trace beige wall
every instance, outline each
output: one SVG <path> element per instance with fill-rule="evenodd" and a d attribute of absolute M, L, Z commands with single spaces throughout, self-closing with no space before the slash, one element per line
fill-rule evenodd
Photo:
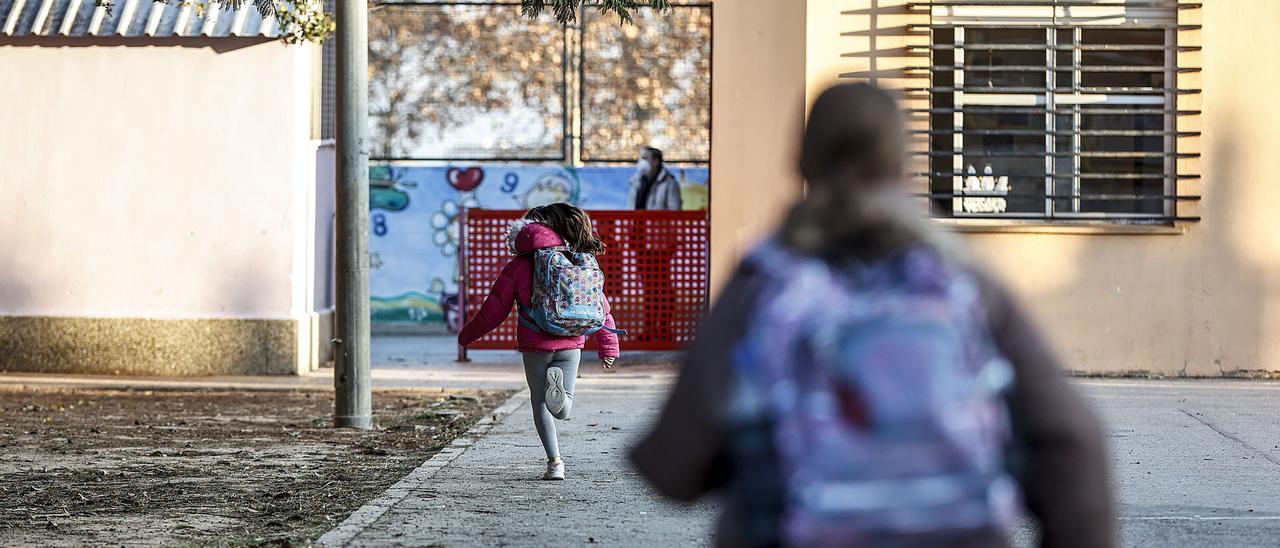
<path fill-rule="evenodd" d="M 1280 132 L 1276 131 L 1280 107 L 1268 90 L 1280 85 L 1280 63 L 1249 61 L 1280 58 L 1280 35 L 1256 32 L 1261 28 L 1280 28 L 1280 4 L 1269 0 L 1234 0 L 1230 2 L 1206 2 L 1202 11 L 1188 13 L 1188 19 L 1203 18 L 1204 30 L 1184 38 L 1202 42 L 1203 76 L 1185 77 L 1184 87 L 1204 87 L 1203 96 L 1183 101 L 1183 108 L 1203 108 L 1201 119 L 1189 118 L 1181 129 L 1202 129 L 1203 137 L 1182 143 L 1187 150 L 1199 149 L 1203 183 L 1188 183 L 1184 189 L 1205 196 L 1197 210 L 1204 220 L 1186 224 L 1182 234 L 1114 236 L 988 234 L 974 236 L 973 244 L 1021 294 L 1033 299 L 1035 313 L 1065 351 L 1071 366 L 1092 371 L 1149 370 L 1172 374 L 1215 375 L 1240 370 L 1280 370 L 1280 216 L 1275 214 L 1280 202 Z"/>
<path fill-rule="evenodd" d="M 1203 131 L 1203 137 L 1182 139 L 1181 151 L 1199 150 L 1203 159 L 1182 161 L 1181 171 L 1203 173 L 1203 182 L 1184 182 L 1183 193 L 1204 195 L 1203 202 L 1184 211 L 1204 218 L 1169 233 L 1110 235 L 1045 229 L 1016 233 L 986 227 L 965 234 L 974 249 L 1026 302 L 1074 369 L 1096 372 L 1147 371 L 1179 375 L 1217 375 L 1245 370 L 1280 370 L 1280 186 L 1280 102 L 1273 97 L 1280 78 L 1280 34 L 1259 30 L 1280 28 L 1280 3 L 1272 0 L 1232 0 L 1228 2 L 1205 2 L 1203 9 L 1183 11 L 1184 23 L 1203 23 L 1204 30 L 1181 33 L 1180 42 L 1203 44 L 1203 52 L 1183 54 L 1180 64 L 1203 67 L 1203 75 L 1182 74 L 1182 87 L 1203 87 L 1203 95 L 1181 98 L 1180 108 L 1204 110 L 1203 116 L 1183 118 L 1180 129 Z M 893 88 L 906 83 L 895 69 L 915 63 L 900 46 L 923 37 L 908 37 L 901 26 L 910 19 L 899 0 L 809 0 L 807 17 L 806 86 L 810 97 L 842 73 Z M 737 184 L 716 173 L 719 194 Z M 717 32 L 717 55 L 723 54 Z"/>
<path fill-rule="evenodd" d="M 802 186 L 793 166 L 796 139 L 803 126 L 805 67 L 805 8 L 801 0 L 720 0 L 713 3 L 713 113 L 711 174 L 715 181 L 711 199 L 712 239 L 712 290 L 718 289 L 732 271 L 741 252 L 773 225 L 788 203 L 801 193 Z"/>
<path fill-rule="evenodd" d="M 321 264 L 328 258 L 328 212 L 315 212 L 330 205 L 331 155 L 311 139 L 312 49 L 250 39 L 152 41 L 120 39 L 96 42 L 41 38 L 0 45 L 0 193 L 0 215 L 6 227 L 0 234 L 0 317 L 136 318 L 154 320 L 285 320 L 298 323 L 297 348 L 311 348 L 315 317 L 329 306 Z"/>

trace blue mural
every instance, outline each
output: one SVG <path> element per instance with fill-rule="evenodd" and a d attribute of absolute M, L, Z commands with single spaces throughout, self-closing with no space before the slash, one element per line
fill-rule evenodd
<path fill-rule="evenodd" d="M 557 165 L 493 164 L 427 166 L 395 163 L 371 165 L 370 170 L 372 320 L 378 322 L 447 323 L 456 327 L 459 274 L 458 251 L 461 244 L 458 220 L 463 208 L 522 209 L 563 201 L 588 209 L 630 209 L 628 181 L 634 169 L 629 166 L 579 167 Z M 707 206 L 709 169 L 669 167 L 680 180 L 686 209 L 702 209 Z"/>

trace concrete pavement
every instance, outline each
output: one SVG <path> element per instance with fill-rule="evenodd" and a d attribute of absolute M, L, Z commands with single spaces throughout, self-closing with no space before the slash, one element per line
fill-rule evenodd
<path fill-rule="evenodd" d="M 662 365 L 628 366 L 615 373 L 604 373 L 587 361 L 572 422 L 562 423 L 561 440 L 569 465 L 570 481 L 552 485 L 534 480 L 541 474 L 542 459 L 525 399 L 512 404 L 510 411 L 405 480 L 416 484 L 391 492 L 356 515 L 379 517 L 360 526 L 353 544 L 468 545 L 474 543 L 536 546 L 598 543 L 616 545 L 695 545 L 705 540 L 714 507 L 672 507 L 655 498 L 621 460 L 623 449 L 651 418 L 672 376 Z M 1080 380 L 1079 385 L 1107 422 L 1111 442 L 1122 546 L 1280 546 L 1280 540 L 1280 442 L 1280 381 L 1150 380 Z M 475 352 L 472 364 L 456 364 L 449 341 L 406 337 L 375 338 L 373 381 L 378 388 L 443 387 L 522 388 L 522 371 L 513 352 Z M 332 369 L 297 377 L 208 377 L 191 379 L 48 375 L 0 374 L 0 385 L 157 389 L 277 389 L 332 390 Z M 628 362 L 669 362 L 670 356 L 629 357 Z M 1030 545 L 1034 534 L 1024 529 L 1017 537 L 1018 545 Z"/>
<path fill-rule="evenodd" d="M 1280 443 L 1280 383 L 1270 382 L 1189 380 L 1185 381 L 1083 381 L 1084 392 L 1104 416 L 1110 433 L 1115 485 L 1118 493 L 1121 539 L 1123 546 L 1280 546 Z"/>
<path fill-rule="evenodd" d="M 625 462 L 625 449 L 632 438 L 642 431 L 661 402 L 666 384 L 662 378 L 638 379 L 598 374 L 583 377 L 575 393 L 574 417 L 558 424 L 567 472 L 566 482 L 540 481 L 546 460 L 532 425 L 527 391 L 519 394 L 499 410 L 496 424 L 486 425 L 459 442 L 460 452 L 430 461 L 391 490 L 387 496 L 372 502 L 318 542 L 324 546 L 571 546 L 598 544 L 614 546 L 694 546 L 706 544 L 714 515 L 713 505 L 684 506 L 665 502 L 649 490 Z"/>
<path fill-rule="evenodd" d="M 615 377 L 593 372 L 581 381 L 574 420 L 562 424 L 561 441 L 569 467 L 570 481 L 553 484 L 536 480 L 542 469 L 541 453 L 523 394 L 507 415 L 448 464 L 418 476 L 395 503 L 377 509 L 378 517 L 349 530 L 343 543 L 355 546 L 400 545 L 462 546 L 467 545 L 529 546 L 602 544 L 620 546 L 689 546 L 706 544 L 715 510 L 711 503 L 691 508 L 668 504 L 656 498 L 622 460 L 624 447 L 641 431 L 660 402 L 669 375 L 658 374 Z M 1121 545 L 1137 547 L 1196 546 L 1277 546 L 1280 533 L 1280 397 L 1280 383 L 1240 381 L 1141 381 L 1081 380 L 1080 387 L 1107 422 L 1111 440 Z M 1034 546 L 1034 531 L 1024 526 L 1015 539 L 1018 546 Z"/>

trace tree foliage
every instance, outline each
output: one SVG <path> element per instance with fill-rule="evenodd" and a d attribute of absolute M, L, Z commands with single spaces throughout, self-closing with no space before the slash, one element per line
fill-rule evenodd
<path fill-rule="evenodd" d="M 633 158 L 641 146 L 657 146 L 669 160 L 708 159 L 710 146 L 711 100 L 711 14 L 709 8 L 681 7 L 661 15 L 649 9 L 636 13 L 635 24 L 618 26 L 609 16 L 586 14 L 583 23 L 583 65 L 582 122 L 583 154 L 586 159 L 617 160 Z"/>
<path fill-rule="evenodd" d="M 434 156 L 440 155 L 549 157 L 560 153 L 563 124 L 563 28 L 551 21 L 508 18 L 508 7 L 489 5 L 386 5 L 371 11 L 369 37 L 371 152 L 375 157 Z M 465 132 L 468 123 L 473 131 Z"/>
<path fill-rule="evenodd" d="M 614 14 L 622 23 L 629 24 L 634 22 L 634 13 L 641 8 L 651 8 L 660 12 L 669 10 L 671 6 L 669 0 L 598 0 L 592 1 L 577 0 L 521 0 L 521 14 L 531 18 L 537 18 L 548 6 L 553 16 L 560 24 L 575 23 L 580 6 L 595 9 L 602 14 Z"/>
<path fill-rule="evenodd" d="M 370 111 L 372 155 L 382 158 L 555 158 L 565 150 L 566 108 L 581 97 L 581 130 L 583 158 L 593 160 L 632 159 L 645 144 L 661 147 L 670 159 L 706 159 L 709 146 L 710 104 L 710 14 L 708 8 L 678 7 L 661 14 L 650 8 L 628 13 L 633 23 L 619 26 L 613 12 L 588 11 L 574 29 L 581 29 L 583 77 L 580 96 L 574 64 L 579 48 L 571 44 L 566 58 L 565 29 L 550 18 L 510 19 L 502 5 L 408 5 L 384 4 L 370 14 Z"/>

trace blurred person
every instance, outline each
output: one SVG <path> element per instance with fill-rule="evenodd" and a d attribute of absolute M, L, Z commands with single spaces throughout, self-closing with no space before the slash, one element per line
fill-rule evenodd
<path fill-rule="evenodd" d="M 681 210 L 683 206 L 679 180 L 668 170 L 663 158 L 663 151 L 653 147 L 644 147 L 636 165 L 636 170 L 630 179 L 631 202 L 635 210 Z"/>
<path fill-rule="evenodd" d="M 673 337 L 668 312 L 673 309 L 676 298 L 672 268 L 676 247 L 669 234 L 655 233 L 667 225 L 638 219 L 633 226 L 631 237 L 631 248 L 635 251 L 642 288 L 644 327 L 635 339 L 647 342 L 671 342 Z M 631 202 L 635 210 L 681 210 L 683 206 L 680 181 L 666 166 L 662 150 L 645 146 L 636 165 L 636 170 L 630 180 L 631 190 Z"/>
<path fill-rule="evenodd" d="M 1029 317 L 1003 287 L 971 265 L 958 245 L 936 232 L 904 193 L 906 138 L 901 112 L 890 94 L 866 84 L 844 84 L 825 90 L 812 107 L 797 163 L 809 189 L 774 234 L 740 264 L 685 355 L 678 381 L 655 426 L 632 451 L 633 464 L 662 494 L 687 502 L 717 491 L 726 499 L 716 539 L 723 546 L 1009 546 L 1013 528 L 1025 511 L 1038 519 L 1042 546 L 1108 547 L 1113 545 L 1112 499 L 1103 429 L 1068 382 L 1058 361 Z"/>

